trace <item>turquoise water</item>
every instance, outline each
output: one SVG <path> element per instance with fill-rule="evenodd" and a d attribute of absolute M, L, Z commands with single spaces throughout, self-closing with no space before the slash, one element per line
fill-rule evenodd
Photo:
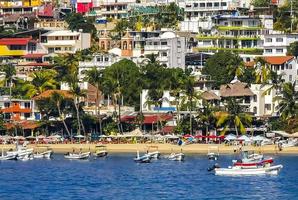
<path fill-rule="evenodd" d="M 275 156 L 275 163 L 285 165 L 279 176 L 232 177 L 228 177 L 216 176 L 207 172 L 207 168 L 212 165 L 212 161 L 209 161 L 206 156 L 201 156 L 197 155 L 187 156 L 185 162 L 178 162 L 162 159 L 149 164 L 140 164 L 134 163 L 132 159 L 136 155 L 120 155 L 114 154 L 105 159 L 91 159 L 88 161 L 75 161 L 65 160 L 63 155 L 54 155 L 53 160 L 7 161 L 0 162 L 0 200 L 13 199 L 128 199 L 235 199 L 298 199 L 298 186 L 297 182 L 298 174 L 298 156 Z M 227 166 L 234 157 L 232 156 L 221 156 L 218 162 L 222 166 Z"/>

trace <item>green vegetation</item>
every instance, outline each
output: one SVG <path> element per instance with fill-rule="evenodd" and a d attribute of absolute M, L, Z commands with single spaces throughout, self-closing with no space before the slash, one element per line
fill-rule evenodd
<path fill-rule="evenodd" d="M 94 18 L 92 17 L 86 17 L 82 15 L 79 13 L 71 13 L 65 19 L 69 26 L 69 29 L 73 31 L 78 31 L 82 30 L 85 33 L 91 33 L 92 37 L 95 38 L 97 37 L 97 32 L 95 27 L 93 23 L 94 23 Z"/>
<path fill-rule="evenodd" d="M 292 31 L 296 32 L 297 31 L 298 19 L 298 11 L 297 13 L 298 7 L 298 2 L 293 0 L 292 2 L 293 8 L 293 16 L 291 20 L 291 6 L 290 0 L 287 0 L 284 4 L 283 6 L 277 8 L 273 14 L 274 18 L 274 29 L 276 30 L 288 32 L 291 32 L 291 22 L 292 20 Z"/>
<path fill-rule="evenodd" d="M 249 27 L 233 26 L 217 26 L 217 29 L 221 31 L 236 30 L 260 30 L 263 28 L 258 26 L 254 27 Z"/>
<path fill-rule="evenodd" d="M 298 55 L 298 42 L 297 41 L 292 43 L 291 42 L 290 46 L 287 47 L 287 54 L 290 55 L 297 57 Z"/>

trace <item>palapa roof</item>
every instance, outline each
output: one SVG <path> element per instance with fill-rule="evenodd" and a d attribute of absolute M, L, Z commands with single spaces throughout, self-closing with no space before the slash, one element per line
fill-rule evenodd
<path fill-rule="evenodd" d="M 37 100 L 44 98 L 49 98 L 52 94 L 56 92 L 65 97 L 66 98 L 73 98 L 73 96 L 70 91 L 64 90 L 48 90 L 44 92 L 39 95 L 34 97 L 34 98 L 32 99 Z"/>
<path fill-rule="evenodd" d="M 248 84 L 237 81 L 237 82 L 224 85 L 221 85 L 220 88 L 220 96 L 223 97 L 238 97 L 249 96 L 253 96 L 254 94 L 249 87 Z"/>
<path fill-rule="evenodd" d="M 220 100 L 220 97 L 215 94 L 214 92 L 210 91 L 206 91 L 202 93 L 201 96 L 203 99 L 208 101 L 209 100 Z"/>
<path fill-rule="evenodd" d="M 7 129 L 11 129 L 15 127 L 15 126 L 19 126 L 23 129 L 34 129 L 40 126 L 41 125 L 37 122 L 35 121 L 23 120 L 25 121 L 20 121 L 16 123 L 17 122 L 13 123 L 6 123 L 4 124 L 6 128 Z"/>

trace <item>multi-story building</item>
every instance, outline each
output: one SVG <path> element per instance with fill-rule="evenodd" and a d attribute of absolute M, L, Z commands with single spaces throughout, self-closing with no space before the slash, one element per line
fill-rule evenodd
<path fill-rule="evenodd" d="M 34 23 L 34 28 L 36 29 L 53 30 L 66 30 L 68 26 L 68 25 L 65 21 L 49 20 L 51 21 L 47 20 L 44 20 Z"/>
<path fill-rule="evenodd" d="M 46 52 L 47 53 L 51 54 L 52 53 L 75 53 L 76 51 L 85 49 L 90 48 L 91 44 L 91 37 L 90 33 L 85 33 L 67 30 L 57 30 L 53 31 L 50 31 L 46 33 L 41 35 L 41 43 L 44 48 L 45 48 Z"/>
<path fill-rule="evenodd" d="M 298 35 L 297 33 L 287 34 L 275 31 L 272 31 L 267 34 L 264 34 L 263 37 L 263 46 L 264 50 L 263 55 L 267 55 L 284 56 L 287 54 L 287 47 L 292 43 L 296 41 L 298 41 Z"/>
<path fill-rule="evenodd" d="M 93 0 L 93 10 L 96 14 L 94 15 L 101 17 L 107 18 L 118 19 L 124 18 L 128 16 L 128 5 L 136 3 L 136 0 Z"/>
<path fill-rule="evenodd" d="M 34 105 L 32 100 L 16 99 L 10 99 L 10 97 L 8 96 L 0 96 L 0 110 L 4 115 L 4 120 L 12 120 L 16 121 L 25 120 L 33 120 L 37 118 L 38 117 L 37 113 L 35 116 L 34 109 Z"/>
<path fill-rule="evenodd" d="M 209 30 L 205 30 L 201 32 L 197 38 L 198 40 L 198 48 L 195 50 L 206 52 L 216 52 L 220 50 L 230 50 L 235 51 L 241 54 L 262 54 L 262 41 L 260 35 L 262 35 L 265 28 L 272 28 L 272 24 L 269 23 L 272 22 L 272 16 L 263 16 L 263 18 L 250 16 L 224 15 L 220 15 L 212 17 L 214 26 Z"/>
<path fill-rule="evenodd" d="M 2 59 L 6 57 L 15 57 L 15 58 L 23 56 L 27 54 L 31 54 L 36 52 L 37 50 L 36 46 L 37 42 L 30 37 L 26 38 L 4 38 L 0 39 L 0 59 L 2 56 Z"/>
<path fill-rule="evenodd" d="M 177 36 L 174 32 L 166 32 L 157 37 L 147 38 L 146 40 L 146 44 L 144 48 L 145 51 L 144 54 L 156 54 L 158 55 L 157 59 L 160 63 L 172 68 L 175 67 L 179 67 L 183 68 L 185 67 L 185 63 L 186 45 L 185 39 L 186 38 Z"/>
<path fill-rule="evenodd" d="M 100 69 L 104 69 L 106 67 L 110 66 L 116 62 L 120 61 L 120 57 L 113 54 L 108 54 L 108 53 L 106 54 L 98 54 L 94 55 L 92 60 L 90 61 L 80 61 L 79 64 L 79 76 L 80 80 L 83 80 L 84 76 L 85 77 L 83 72 L 91 69 L 94 67 L 95 67 L 100 70 Z"/>

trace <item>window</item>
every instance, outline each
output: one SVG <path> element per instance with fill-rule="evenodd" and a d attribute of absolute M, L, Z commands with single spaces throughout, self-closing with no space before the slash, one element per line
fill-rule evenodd
<path fill-rule="evenodd" d="M 167 56 L 167 53 L 166 52 L 162 52 L 162 56 L 165 57 Z"/>
<path fill-rule="evenodd" d="M 205 3 L 200 3 L 200 7 L 204 7 L 203 8 L 205 7 Z"/>
<path fill-rule="evenodd" d="M 272 53 L 272 49 L 265 49 L 265 52 L 268 53 Z"/>
<path fill-rule="evenodd" d="M 198 7 L 198 3 L 194 3 L 194 7 Z"/>
<path fill-rule="evenodd" d="M 97 58 L 97 62 L 102 62 L 103 60 L 102 56 L 98 57 Z"/>
<path fill-rule="evenodd" d="M 212 7 L 212 3 L 207 3 L 207 7 Z"/>
<path fill-rule="evenodd" d="M 271 111 L 271 105 L 269 104 L 265 104 L 265 110 Z"/>
<path fill-rule="evenodd" d="M 227 6 L 227 3 L 225 2 L 221 2 L 221 6 Z"/>
<path fill-rule="evenodd" d="M 31 117 L 31 113 L 24 113 L 25 120 L 26 119 Z"/>
<path fill-rule="evenodd" d="M 30 102 L 25 102 L 24 105 L 25 108 L 30 108 Z"/>
<path fill-rule="evenodd" d="M 268 42 L 272 42 L 272 38 L 266 38 L 265 41 Z"/>
<path fill-rule="evenodd" d="M 158 45 L 158 42 L 154 42 L 153 45 L 156 46 Z"/>
<path fill-rule="evenodd" d="M 109 57 L 105 57 L 104 59 L 106 62 L 109 61 Z"/>
<path fill-rule="evenodd" d="M 6 108 L 10 107 L 10 103 L 9 102 L 5 102 L 4 105 L 5 109 Z"/>
<path fill-rule="evenodd" d="M 292 75 L 289 75 L 289 81 L 292 82 Z"/>
<path fill-rule="evenodd" d="M 214 7 L 219 7 L 219 2 L 215 2 L 214 5 Z"/>
<path fill-rule="evenodd" d="M 165 42 L 161 42 L 162 47 L 163 46 L 166 46 L 167 44 L 166 40 Z"/>
<path fill-rule="evenodd" d="M 276 53 L 283 53 L 283 49 L 276 49 Z"/>
<path fill-rule="evenodd" d="M 276 42 L 283 42 L 283 38 L 276 38 Z"/>
<path fill-rule="evenodd" d="M 55 51 L 61 51 L 61 47 L 55 47 Z"/>
<path fill-rule="evenodd" d="M 256 102 L 257 102 L 257 95 L 254 95 L 253 97 L 253 101 Z"/>
<path fill-rule="evenodd" d="M 245 97 L 244 102 L 246 103 L 250 103 L 250 97 Z"/>
<path fill-rule="evenodd" d="M 289 64 L 288 67 L 288 69 L 292 69 L 292 64 Z"/>
<path fill-rule="evenodd" d="M 254 107 L 253 109 L 253 113 L 256 114 L 257 114 L 257 107 Z"/>

